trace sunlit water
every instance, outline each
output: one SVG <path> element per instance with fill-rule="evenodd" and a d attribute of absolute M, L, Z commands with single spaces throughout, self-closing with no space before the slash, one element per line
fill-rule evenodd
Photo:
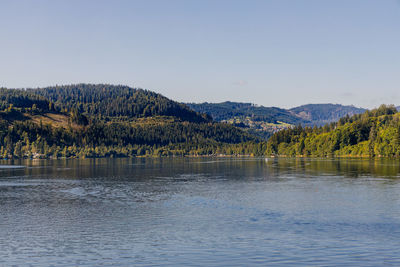
<path fill-rule="evenodd" d="M 269 266 L 280 265 L 355 266 L 400 265 L 400 161 L 371 160 L 261 159 L 171 159 L 116 159 L 2 162 L 0 169 L 0 266 L 144 266 L 155 265 L 184 266 Z"/>

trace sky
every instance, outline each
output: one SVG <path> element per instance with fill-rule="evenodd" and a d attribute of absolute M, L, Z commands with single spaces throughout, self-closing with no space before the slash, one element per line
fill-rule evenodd
<path fill-rule="evenodd" d="M 95 0 L 0 0 L 0 87 L 19 88 L 50 86 L 58 84 L 95 83 L 121 84 L 148 89 L 182 102 L 217 102 L 228 101 L 249 102 L 266 106 L 291 107 L 312 103 L 335 103 L 372 108 L 384 103 L 400 105 L 400 0 L 390 0 L 196 0 L 111 0 L 107 1 Z"/>

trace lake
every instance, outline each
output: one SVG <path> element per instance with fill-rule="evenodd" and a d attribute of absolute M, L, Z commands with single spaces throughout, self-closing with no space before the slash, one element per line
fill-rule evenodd
<path fill-rule="evenodd" d="M 154 265 L 175 266 L 284 266 L 290 265 L 319 266 L 357 265 L 361 266 L 400 265 L 400 162 L 396 160 L 342 159 L 286 159 L 230 158 L 161 158 L 157 159 L 105 159 L 4 161 L 0 167 L 0 266 L 150 266 Z"/>

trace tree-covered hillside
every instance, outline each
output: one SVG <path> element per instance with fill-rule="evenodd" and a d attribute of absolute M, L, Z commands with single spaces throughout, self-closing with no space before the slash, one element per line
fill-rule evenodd
<path fill-rule="evenodd" d="M 267 107 L 259 106 L 249 103 L 243 103 L 229 102 L 218 103 L 204 103 L 198 104 L 190 103 L 186 105 L 198 112 L 205 113 L 207 114 L 217 121 L 226 122 L 235 126 L 240 127 L 249 133 L 257 136 L 262 139 L 266 140 L 274 133 L 280 130 L 285 129 L 291 126 L 308 122 L 287 110 L 275 107 Z"/>
<path fill-rule="evenodd" d="M 266 154 L 270 155 L 293 156 L 313 156 L 317 157 L 336 156 L 380 156 L 389 157 L 400 156 L 400 115 L 394 106 L 387 106 L 383 105 L 378 108 L 364 113 L 342 118 L 336 123 L 332 123 L 321 127 L 303 127 L 299 126 L 281 131 L 273 135 L 268 141 Z"/>
<path fill-rule="evenodd" d="M 0 158 L 97 157 L 173 156 L 196 155 L 267 155 L 324 157 L 329 156 L 383 156 L 387 157 L 400 156 L 400 116 L 395 107 L 382 105 L 380 108 L 351 116 L 345 116 L 338 121 L 320 127 L 286 125 L 284 130 L 277 132 L 266 142 L 262 142 L 248 132 L 242 129 L 248 126 L 237 127 L 233 124 L 214 122 L 209 116 L 193 111 L 185 105 L 177 103 L 151 91 L 120 86 L 79 84 L 26 90 L 0 88 Z M 247 114 L 242 110 L 258 110 L 249 123 L 256 123 L 258 116 L 263 117 L 263 110 L 248 104 L 238 105 L 227 102 L 224 106 L 228 109 L 236 107 L 239 111 L 234 115 Z M 276 115 L 281 110 L 275 109 Z M 220 114 L 227 114 L 224 110 Z"/>
<path fill-rule="evenodd" d="M 307 104 L 309 105 L 304 105 L 290 109 L 291 112 L 307 121 L 308 121 L 307 125 L 314 125 L 321 126 L 325 124 L 338 121 L 341 118 L 347 116 L 352 116 L 356 114 L 365 113 L 366 109 L 354 107 L 355 106 L 347 106 L 336 104 Z"/>
<path fill-rule="evenodd" d="M 211 118 L 203 114 L 201 114 L 190 109 L 185 105 L 171 100 L 157 93 L 147 90 L 139 89 L 121 85 L 93 84 L 79 84 L 75 85 L 56 86 L 38 89 L 29 89 L 28 92 L 41 96 L 50 101 L 54 102 L 60 111 L 68 111 L 75 110 L 86 115 L 105 118 L 116 117 L 134 118 L 158 116 L 172 116 L 178 118 L 183 121 L 198 122 L 210 122 Z"/>
<path fill-rule="evenodd" d="M 4 88 L 0 88 L 0 112 L 12 107 L 20 109 L 23 111 L 29 111 L 33 109 L 43 111 L 47 111 L 52 108 L 49 101 L 45 98 L 41 96 L 25 90 L 12 90 Z"/>
<path fill-rule="evenodd" d="M 0 92 L 0 158 L 53 157 L 86 157 L 172 155 L 206 155 L 233 151 L 230 147 L 235 144 L 237 153 L 251 151 L 248 147 L 256 146 L 256 138 L 238 128 L 228 124 L 215 122 L 208 116 L 191 110 L 186 106 L 150 91 L 121 86 L 80 84 L 74 85 L 23 90 L 2 88 Z"/>
<path fill-rule="evenodd" d="M 287 110 L 275 107 L 269 107 L 259 106 L 249 103 L 244 103 L 232 102 L 226 101 L 228 102 L 216 103 L 200 103 L 202 104 L 188 103 L 187 105 L 194 110 L 198 112 L 205 113 L 211 116 L 214 120 L 221 121 L 228 120 L 235 117 L 250 117 L 256 121 L 264 121 L 270 123 L 275 123 L 281 121 L 286 123 L 295 125 L 306 121 L 299 117 L 295 116 Z"/>
<path fill-rule="evenodd" d="M 206 113 L 218 121 L 224 121 L 243 128 L 250 133 L 257 135 L 262 138 L 267 139 L 275 132 L 298 125 L 309 126 L 320 126 L 329 123 L 334 122 L 347 115 L 351 116 L 365 111 L 365 109 L 358 108 L 351 106 L 346 106 L 335 104 L 311 104 L 298 107 L 287 110 L 275 107 L 267 107 L 259 106 L 249 103 L 225 102 L 221 103 L 204 103 L 198 104 L 190 103 L 186 105 L 198 112 Z"/>

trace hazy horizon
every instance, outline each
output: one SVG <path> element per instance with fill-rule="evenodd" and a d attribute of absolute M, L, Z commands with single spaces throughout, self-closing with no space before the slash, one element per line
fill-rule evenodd
<path fill-rule="evenodd" d="M 31 1 L 6 1 L 0 3 L 2 12 L 0 32 L 4 38 L 0 44 L 0 86 L 10 88 L 42 87 L 58 84 L 95 83 L 121 84 L 153 90 L 179 102 L 210 102 L 215 103 L 227 101 L 254 103 L 259 105 L 288 108 L 311 103 L 336 103 L 366 108 L 376 107 L 383 103 L 400 105 L 400 96 L 398 92 L 400 61 L 400 3 L 396 0 L 358 0 L 350 1 L 340 0 L 320 1 L 316 0 L 298 1 L 282 0 L 260 1 L 184 1 L 180 0 L 162 1 L 51 1 L 47 0 Z"/>

